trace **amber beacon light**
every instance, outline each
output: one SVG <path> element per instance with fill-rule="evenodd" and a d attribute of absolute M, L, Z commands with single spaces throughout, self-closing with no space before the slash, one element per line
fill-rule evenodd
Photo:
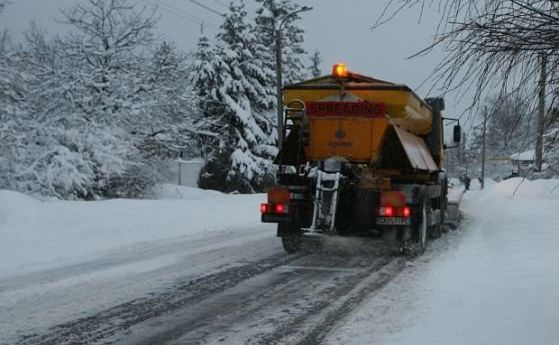
<path fill-rule="evenodd" d="M 347 66 L 343 63 L 337 63 L 339 64 L 335 64 L 333 68 L 333 74 L 335 78 L 344 79 L 348 77 L 348 71 Z"/>

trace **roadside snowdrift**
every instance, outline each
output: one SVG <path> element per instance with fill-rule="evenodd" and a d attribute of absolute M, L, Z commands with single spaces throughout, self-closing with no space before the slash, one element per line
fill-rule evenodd
<path fill-rule="evenodd" d="M 89 202 L 63 201 L 41 202 L 22 194 L 10 191 L 0 190 L 0 278 L 76 263 L 101 257 L 107 252 L 147 242 L 166 240 L 188 236 L 202 236 L 206 233 L 225 230 L 240 231 L 244 228 L 262 226 L 259 219 L 258 206 L 265 199 L 265 195 L 229 195 L 193 188 L 164 185 L 157 191 L 158 195 L 167 200 L 113 200 Z"/>
<path fill-rule="evenodd" d="M 496 184 L 489 184 L 484 192 L 467 192 L 463 206 L 466 218 L 461 230 L 432 243 L 430 250 L 357 311 L 346 324 L 332 334 L 328 344 L 462 344 L 466 345 L 485 344 L 559 344 L 559 249 L 559 195 L 558 180 L 525 181 L 512 179 Z"/>

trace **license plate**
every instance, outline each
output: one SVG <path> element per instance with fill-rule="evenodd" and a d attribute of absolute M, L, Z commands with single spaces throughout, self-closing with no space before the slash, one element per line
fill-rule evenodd
<path fill-rule="evenodd" d="M 378 217 L 376 220 L 376 224 L 379 225 L 400 225 L 405 226 L 410 225 L 410 220 L 409 218 L 399 217 Z"/>
<path fill-rule="evenodd" d="M 264 214 L 261 217 L 261 221 L 265 223 L 276 223 L 290 220 L 290 216 L 288 215 L 265 214 Z"/>

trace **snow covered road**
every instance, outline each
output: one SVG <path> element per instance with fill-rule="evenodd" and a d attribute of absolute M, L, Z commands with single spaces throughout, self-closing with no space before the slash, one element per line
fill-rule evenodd
<path fill-rule="evenodd" d="M 316 254 L 286 255 L 275 237 L 275 226 L 259 223 L 258 204 L 265 196 L 225 195 L 185 188 L 178 191 L 178 200 L 75 202 L 52 202 L 42 203 L 17 193 L 0 191 L 0 232 L 2 239 L 0 274 L 0 345 L 46 344 L 210 344 L 224 341 L 229 344 L 260 343 L 294 343 L 317 344 L 327 335 L 328 331 L 374 290 L 381 288 L 405 267 L 406 260 L 379 255 L 377 251 L 345 256 Z M 353 248 L 353 241 L 340 240 L 335 246 Z"/>
<path fill-rule="evenodd" d="M 466 220 L 462 228 L 432 243 L 426 254 L 418 258 L 394 258 L 376 250 L 344 252 L 356 246 L 352 239 L 337 239 L 331 245 L 343 251 L 293 255 L 284 254 L 272 226 L 259 224 L 256 205 L 263 196 L 227 196 L 188 190 L 192 198 L 165 202 L 145 201 L 146 209 L 137 208 L 135 223 L 142 235 L 118 231 L 113 242 L 91 241 L 93 249 L 79 259 L 72 250 L 56 266 L 52 250 L 28 254 L 46 259 L 36 267 L 26 257 L 22 266 L 11 257 L 3 267 L 8 274 L 0 275 L 0 345 L 129 344 L 446 344 L 526 343 L 557 344 L 559 339 L 556 329 L 559 304 L 559 254 L 555 248 L 559 240 L 558 197 L 549 192 L 558 181 L 524 183 L 514 199 L 510 197 L 519 180 L 489 186 L 488 191 L 468 193 L 465 199 Z M 40 205 L 35 205 L 35 220 L 26 219 L 19 232 L 5 228 L 18 223 L 7 206 L 0 213 L 0 236 L 9 238 L 14 247 L 3 253 L 26 252 L 40 245 L 38 241 L 23 242 L 27 230 L 41 224 L 49 228 L 49 221 L 58 224 L 65 215 L 42 217 Z M 157 227 L 157 220 L 150 220 L 148 214 L 179 214 L 177 224 L 190 224 L 189 228 Z M 79 232 L 60 230 L 51 235 L 53 242 L 60 233 L 64 233 L 63 244 L 74 242 L 82 247 L 88 243 Z M 233 226 L 223 227 L 219 212 L 235 217 Z M 100 226 L 98 236 L 108 236 L 118 223 L 106 221 L 110 229 Z M 67 218 L 81 218 L 71 203 L 61 203 L 66 209 L 73 210 Z M 111 205 L 128 209 L 126 200 Z M 91 215 L 82 215 L 89 222 L 93 223 Z M 45 203 L 50 211 L 58 206 Z M 25 269 L 16 275 L 18 266 Z M 221 202 L 219 209 L 211 206 Z"/>
<path fill-rule="evenodd" d="M 181 250 L 193 253 L 180 260 L 165 261 L 158 257 L 156 265 L 144 265 L 149 259 L 123 265 L 137 265 L 138 272 L 125 267 L 108 268 L 111 263 L 101 262 L 102 271 L 96 277 L 94 265 L 89 265 L 80 281 L 68 282 L 76 279 L 76 267 L 55 271 L 56 281 L 41 281 L 46 272 L 6 284 L 1 294 L 4 311 L 1 324 L 12 324 L 7 330 L 18 336 L 6 340 L 13 344 L 211 344 L 223 342 L 230 344 L 258 343 L 319 344 L 331 328 L 352 311 L 365 298 L 395 277 L 406 265 L 406 259 L 377 255 L 341 256 L 316 254 L 284 255 L 274 240 L 267 235 L 262 239 L 249 239 L 257 234 L 257 230 L 240 238 L 232 234 L 182 244 Z M 170 247 L 152 248 L 151 252 L 172 254 L 181 244 L 174 244 Z"/>
<path fill-rule="evenodd" d="M 48 328 L 100 313 L 102 314 L 128 301 L 138 301 L 156 294 L 171 290 L 181 282 L 194 281 L 200 277 L 222 271 L 239 265 L 243 262 L 257 262 L 271 255 L 283 255 L 282 249 L 274 239 L 273 232 L 263 231 L 262 227 L 250 229 L 231 230 L 198 238 L 190 237 L 137 246 L 109 254 L 97 260 L 24 275 L 16 278 L 0 280 L 0 344 L 15 344 L 17 336 L 49 333 Z M 51 342 L 34 338 L 22 343 L 39 344 L 47 344 Z M 53 337 L 53 344 L 61 343 L 59 338 Z M 73 329 L 72 334 L 80 334 Z"/>

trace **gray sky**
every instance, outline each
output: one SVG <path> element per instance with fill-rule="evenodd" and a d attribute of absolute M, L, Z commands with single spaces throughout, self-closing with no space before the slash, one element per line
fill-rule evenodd
<path fill-rule="evenodd" d="M 442 55 L 439 51 L 426 57 L 409 60 L 405 58 L 428 45 L 431 41 L 438 20 L 435 15 L 426 14 L 419 23 L 419 16 L 416 10 L 406 10 L 388 24 L 373 32 L 369 29 L 388 0 L 299 0 L 299 4 L 314 6 L 313 11 L 302 14 L 301 24 L 306 30 L 306 49 L 311 52 L 318 48 L 324 60 L 322 67 L 324 73 L 330 73 L 331 66 L 337 62 L 346 62 L 350 70 L 371 76 L 408 85 L 414 89 L 422 96 L 427 96 L 428 88 L 418 89 L 419 85 L 431 72 Z M 190 0 L 139 0 L 147 4 L 159 4 L 161 17 L 159 28 L 162 36 L 173 41 L 180 47 L 188 51 L 194 47 L 200 33 L 200 22 L 204 21 L 207 35 L 212 36 L 216 33 L 221 20 L 218 15 L 195 4 Z M 78 0 L 13 0 L 13 4 L 7 8 L 0 20 L 0 27 L 9 29 L 17 40 L 29 26 L 30 22 L 34 21 L 49 32 L 63 31 L 65 26 L 57 22 L 61 20 L 59 9 L 74 5 Z M 457 105 L 452 97 L 447 97 L 447 116 L 457 116 L 463 111 L 463 106 Z M 228 0 L 196 0 L 203 4 L 222 12 Z M 250 8 L 254 8 L 254 0 L 245 0 Z"/>

